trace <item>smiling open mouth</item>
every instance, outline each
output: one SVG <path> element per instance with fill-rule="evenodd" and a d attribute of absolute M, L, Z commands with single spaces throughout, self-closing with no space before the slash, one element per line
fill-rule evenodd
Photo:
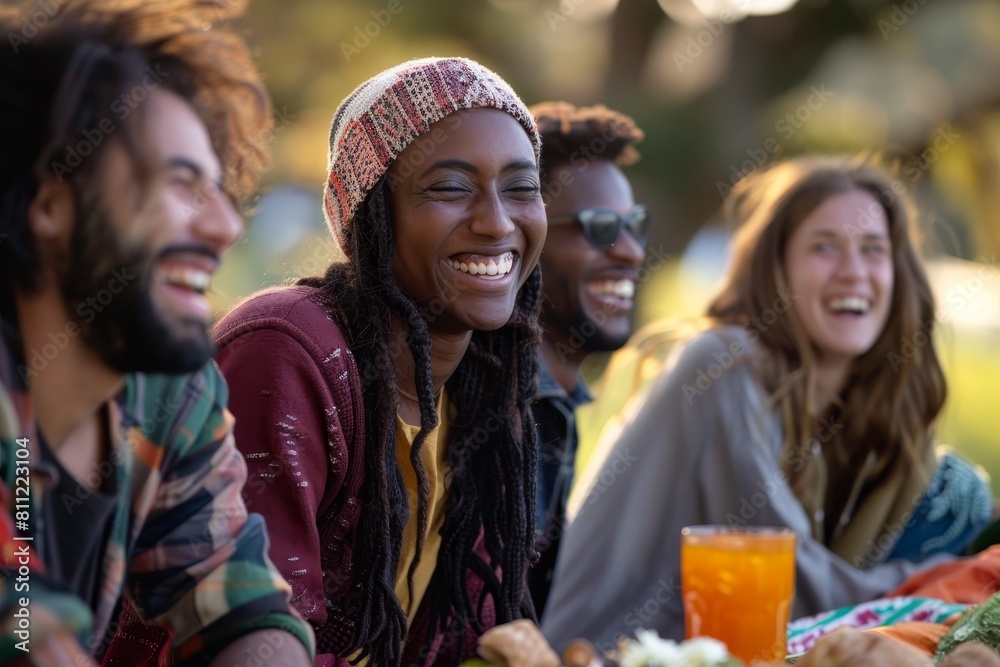
<path fill-rule="evenodd" d="M 209 286 L 211 277 L 208 272 L 190 268 L 172 267 L 162 269 L 163 275 L 166 281 L 173 286 L 188 289 L 198 294 L 205 294 Z"/>
<path fill-rule="evenodd" d="M 826 304 L 826 309 L 835 314 L 864 315 L 871 309 L 872 303 L 870 299 L 859 297 L 841 297 L 829 300 Z"/>
<path fill-rule="evenodd" d="M 473 275 L 496 276 L 503 276 L 509 273 L 512 269 L 514 261 L 514 252 L 508 252 L 497 256 L 475 255 L 456 255 L 445 260 L 449 266 L 459 271 Z"/>
<path fill-rule="evenodd" d="M 633 280 L 629 279 L 622 279 L 620 280 L 605 280 L 588 282 L 586 285 L 587 292 L 597 297 L 608 295 L 615 296 L 622 299 L 629 300 L 633 299 L 635 292 L 635 284 Z"/>

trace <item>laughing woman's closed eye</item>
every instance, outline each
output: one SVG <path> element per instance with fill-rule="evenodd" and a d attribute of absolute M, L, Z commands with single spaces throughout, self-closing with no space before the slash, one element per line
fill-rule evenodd
<path fill-rule="evenodd" d="M 535 436 L 529 409 L 535 378 L 540 280 L 538 262 L 545 235 L 545 213 L 539 190 L 537 133 L 529 112 L 501 77 L 470 60 L 436 58 L 404 63 L 361 84 L 334 113 L 324 201 L 325 217 L 347 260 L 330 266 L 325 275 L 258 294 L 239 305 L 217 325 L 218 361 L 232 388 L 230 407 L 237 420 L 237 441 L 250 467 L 245 500 L 268 521 L 272 558 L 292 587 L 294 604 L 316 630 L 318 665 L 454 665 L 477 656 L 478 638 L 493 627 L 534 616 L 524 583 L 533 543 Z M 535 633 L 500 633 L 487 642 L 487 651 L 507 642 L 495 656 L 520 655 L 515 639 L 541 640 Z"/>

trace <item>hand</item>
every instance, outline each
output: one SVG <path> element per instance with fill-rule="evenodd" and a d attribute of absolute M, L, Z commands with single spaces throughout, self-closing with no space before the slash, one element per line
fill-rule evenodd
<path fill-rule="evenodd" d="M 533 622 L 522 619 L 495 627 L 485 633 L 479 640 L 478 654 L 495 667 L 559 667 L 560 663 L 558 657 Z"/>

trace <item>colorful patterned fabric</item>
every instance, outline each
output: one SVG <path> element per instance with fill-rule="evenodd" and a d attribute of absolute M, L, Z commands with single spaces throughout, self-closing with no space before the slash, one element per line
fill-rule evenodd
<path fill-rule="evenodd" d="M 971 557 L 957 559 L 932 567 L 924 568 L 882 597 L 929 597 L 953 603 L 978 604 L 993 595 L 1000 592 L 1000 545 L 994 545 Z"/>
<path fill-rule="evenodd" d="M 896 597 L 880 599 L 853 606 L 845 607 L 813 616 L 798 619 L 789 625 L 787 652 L 789 656 L 796 656 L 806 652 L 823 636 L 841 627 L 848 627 L 861 630 L 894 625 L 898 623 L 907 622 L 942 623 L 957 612 L 963 611 L 967 605 L 948 603 L 932 598 Z"/>
<path fill-rule="evenodd" d="M 492 71 L 471 60 L 463 58 L 428 58 L 409 61 L 381 73 L 361 84 L 341 104 L 332 120 L 327 182 L 324 192 L 324 210 L 326 219 L 341 248 L 345 249 L 346 237 L 352 218 L 365 197 L 410 143 L 429 131 L 432 124 L 457 111 L 479 108 L 495 108 L 511 114 L 525 129 L 533 143 L 537 159 L 540 143 L 533 118 L 527 108 L 505 81 Z M 445 141 L 443 131 L 436 142 Z M 456 126 L 461 123 L 461 115 L 455 118 Z"/>
<path fill-rule="evenodd" d="M 0 663 L 24 655 L 15 647 L 19 598 L 27 596 L 31 604 L 31 643 L 45 641 L 44 630 L 75 633 L 83 646 L 96 654 L 103 652 L 105 635 L 123 592 L 151 620 L 172 632 L 174 660 L 200 662 L 236 638 L 267 627 L 293 632 L 311 652 L 313 640 L 311 631 L 289 606 L 289 587 L 267 558 L 267 539 L 262 518 L 248 514 L 240 495 L 247 469 L 233 442 L 233 418 L 226 409 L 228 390 L 215 364 L 209 364 L 193 374 L 176 376 L 129 374 L 120 393 L 108 404 L 111 461 L 95 468 L 95 475 L 116 475 L 119 505 L 113 519 L 102 566 L 101 599 L 92 611 L 73 597 L 58 593 L 58 582 L 45 581 L 44 566 L 35 554 L 29 592 L 17 589 L 19 562 L 8 557 L 34 535 L 31 518 L 40 516 L 40 502 L 51 477 L 41 461 L 37 428 L 25 382 L 10 351 L 0 338 L 0 499 L 5 504 L 0 510 L 0 554 L 5 555 L 0 567 Z M 27 515 L 18 515 L 12 490 L 23 484 L 15 479 L 27 476 L 31 484 Z"/>
<path fill-rule="evenodd" d="M 939 448 L 939 464 L 925 493 L 913 513 L 912 519 L 902 532 L 887 559 L 901 558 L 918 561 L 936 553 L 964 554 L 971 540 L 993 520 L 993 502 L 988 475 L 981 468 L 966 461 L 946 448 Z"/>
<path fill-rule="evenodd" d="M 23 540 L 16 529 L 15 518 L 17 511 L 9 512 L 5 508 L 16 507 L 17 488 L 27 488 L 21 484 L 11 485 L 6 482 L 7 474 L 0 482 L 0 536 L 0 665 L 21 657 L 30 646 L 53 640 L 58 641 L 65 656 L 73 659 L 73 664 L 82 664 L 79 645 L 85 642 L 92 619 L 91 611 L 76 597 L 38 587 L 45 577 L 45 567 L 29 541 Z M 6 473 L 8 467 L 15 480 L 24 475 L 16 450 L 0 449 L 0 470 Z M 0 390 L 0 444 L 4 441 L 4 427 L 12 421 L 6 418 L 13 413 L 11 403 Z M 3 466 L 12 454 L 14 465 Z M 47 610 L 47 614 L 31 613 L 39 608 Z"/>

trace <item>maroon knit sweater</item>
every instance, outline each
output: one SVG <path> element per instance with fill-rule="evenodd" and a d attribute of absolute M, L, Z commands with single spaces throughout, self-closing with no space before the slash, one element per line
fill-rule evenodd
<path fill-rule="evenodd" d="M 364 526 L 360 526 L 365 422 L 360 376 L 344 335 L 321 304 L 318 289 L 302 286 L 264 291 L 241 303 L 218 324 L 213 333 L 220 347 L 217 360 L 230 386 L 230 409 L 236 417 L 235 437 L 249 468 L 244 497 L 249 510 L 265 516 L 271 541 L 270 557 L 293 589 L 293 605 L 315 627 L 317 643 L 316 666 L 347 667 L 347 657 L 354 648 L 358 584 L 352 579 L 353 546 Z M 475 655 L 477 634 L 467 628 L 464 655 L 458 655 L 456 636 L 437 635 L 430 655 L 420 656 L 420 640 L 404 647 L 403 665 L 454 665 Z M 429 611 L 424 603 L 419 609 L 409 634 L 417 638 L 425 637 Z M 479 616 L 484 630 L 496 625 L 493 599 L 486 597 Z M 471 600 L 478 600 L 484 583 L 471 572 L 466 576 Z M 475 550 L 488 561 L 482 534 Z"/>

